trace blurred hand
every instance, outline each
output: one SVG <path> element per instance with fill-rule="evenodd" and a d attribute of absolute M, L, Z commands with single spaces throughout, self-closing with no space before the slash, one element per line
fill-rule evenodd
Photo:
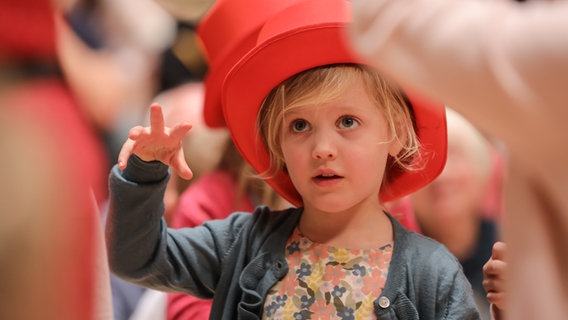
<path fill-rule="evenodd" d="M 482 284 L 487 294 L 488 301 L 502 311 L 505 311 L 506 290 L 507 268 L 507 264 L 505 261 L 507 246 L 504 242 L 496 242 L 493 247 L 492 256 L 486 263 L 483 268 L 483 275 L 484 279 Z"/>
<path fill-rule="evenodd" d="M 191 128 L 191 124 L 184 122 L 171 128 L 164 125 L 164 120 L 162 107 L 156 103 L 151 105 L 150 110 L 150 127 L 135 126 L 131 129 L 127 140 L 123 145 L 119 154 L 118 161 L 118 165 L 120 169 L 126 168 L 128 159 L 132 153 L 145 161 L 159 161 L 169 166 L 181 177 L 185 179 L 192 179 L 193 173 L 185 161 L 184 152 L 182 146 L 182 140 L 184 136 Z"/>

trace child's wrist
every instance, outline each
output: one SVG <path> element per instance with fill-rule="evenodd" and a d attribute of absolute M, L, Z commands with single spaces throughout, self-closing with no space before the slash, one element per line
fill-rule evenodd
<path fill-rule="evenodd" d="M 122 176 L 127 180 L 138 183 L 146 183 L 159 181 L 167 178 L 168 174 L 168 166 L 159 161 L 145 161 L 140 158 L 134 154 L 129 157 L 127 166 L 122 172 Z"/>

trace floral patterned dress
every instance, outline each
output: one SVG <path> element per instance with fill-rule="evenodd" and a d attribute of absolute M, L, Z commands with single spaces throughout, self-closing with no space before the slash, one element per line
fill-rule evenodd
<path fill-rule="evenodd" d="M 286 246 L 286 257 L 289 267 L 289 273 L 268 292 L 264 306 L 263 319 L 363 319 L 375 319 L 373 308 L 373 301 L 379 297 L 384 287 L 386 281 L 393 248 L 392 242 L 377 248 L 360 250 L 353 250 L 345 248 L 339 248 L 313 242 L 306 237 L 296 228 Z"/>

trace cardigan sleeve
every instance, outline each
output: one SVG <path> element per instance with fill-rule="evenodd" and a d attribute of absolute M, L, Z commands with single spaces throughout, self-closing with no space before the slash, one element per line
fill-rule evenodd
<path fill-rule="evenodd" d="M 106 225 L 106 235 L 110 269 L 119 277 L 142 286 L 162 291 L 183 292 L 203 298 L 212 298 L 218 283 L 222 268 L 223 260 L 230 249 L 239 230 L 246 219 L 241 219 L 242 215 L 236 215 L 219 222 L 193 228 L 175 229 L 168 228 L 162 216 L 164 211 L 163 197 L 169 175 L 167 167 L 159 162 L 145 162 L 132 155 L 125 171 L 120 171 L 116 165 L 112 170 L 109 178 L 110 190 L 109 214 Z"/>

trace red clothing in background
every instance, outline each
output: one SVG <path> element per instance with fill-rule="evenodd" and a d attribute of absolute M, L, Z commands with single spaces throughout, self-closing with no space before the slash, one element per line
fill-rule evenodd
<path fill-rule="evenodd" d="M 195 182 L 180 196 L 179 203 L 172 218 L 172 227 L 176 228 L 193 227 L 201 224 L 206 221 L 214 219 L 221 219 L 236 211 L 252 212 L 255 206 L 248 196 L 241 199 L 236 199 L 238 192 L 238 185 L 234 178 L 226 171 L 217 170 L 201 177 Z M 191 320 L 209 319 L 212 300 L 204 300 L 185 294 L 168 294 L 167 317 L 168 320 L 178 320 L 193 319 Z"/>

